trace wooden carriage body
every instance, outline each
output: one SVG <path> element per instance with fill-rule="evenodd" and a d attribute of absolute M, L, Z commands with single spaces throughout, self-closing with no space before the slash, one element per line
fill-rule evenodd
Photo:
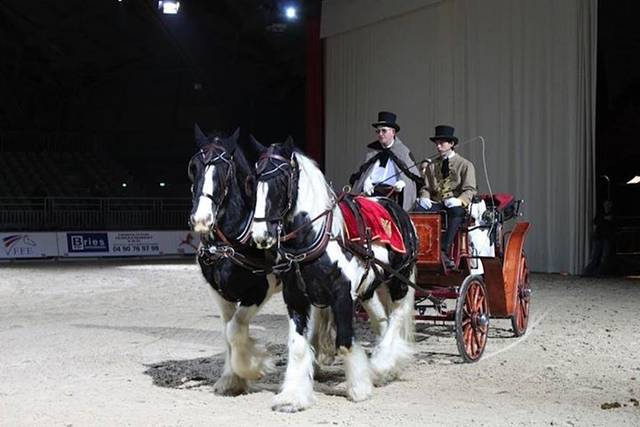
<path fill-rule="evenodd" d="M 441 246 L 442 216 L 437 213 L 412 213 L 411 218 L 415 225 L 419 241 L 419 247 L 417 259 L 418 276 L 416 282 L 418 286 L 427 290 L 433 288 L 455 286 L 461 283 L 461 279 L 469 274 L 468 262 L 472 257 L 468 248 L 468 235 L 464 229 L 458 233 L 453 256 L 454 262 L 461 268 L 451 271 L 446 270 L 441 259 Z M 523 250 L 525 238 L 530 226 L 529 222 L 517 222 L 510 233 L 504 252 L 504 257 L 476 257 L 482 261 L 485 270 L 484 279 L 488 294 L 490 314 L 494 317 L 510 317 L 516 308 L 517 286 L 521 270 L 524 254 Z"/>
<path fill-rule="evenodd" d="M 419 248 L 417 256 L 416 300 L 417 320 L 452 321 L 456 322 L 456 336 L 459 351 L 465 361 L 472 362 L 478 360 L 483 353 L 487 337 L 489 318 L 511 318 L 514 335 L 519 336 L 525 333 L 528 321 L 530 289 L 528 283 L 528 272 L 524 250 L 524 242 L 530 226 L 529 222 L 517 222 L 507 234 L 498 255 L 494 257 L 476 256 L 470 253 L 468 229 L 464 226 L 457 234 L 450 256 L 456 266 L 452 269 L 446 268 L 441 256 L 441 243 L 443 214 L 438 213 L 412 213 L 411 218 L 415 226 L 419 240 Z M 483 275 L 473 275 L 471 265 L 481 261 L 483 270 Z M 453 299 L 457 301 L 454 309 L 448 309 L 444 301 Z M 431 307 L 435 312 L 427 311 Z"/>

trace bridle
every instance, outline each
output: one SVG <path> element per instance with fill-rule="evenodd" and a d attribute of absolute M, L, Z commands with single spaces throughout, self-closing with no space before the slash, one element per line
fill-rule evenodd
<path fill-rule="evenodd" d="M 293 151 L 290 158 L 286 158 L 273 152 L 273 146 L 270 146 L 260 157 L 256 165 L 256 170 L 258 181 L 265 181 L 275 177 L 278 172 L 284 172 L 288 174 L 287 185 L 287 202 L 280 212 L 274 216 L 256 217 L 252 218 L 256 222 L 264 222 L 277 223 L 279 235 L 283 227 L 284 219 L 295 204 L 297 197 L 297 188 L 299 177 L 299 170 Z"/>
<path fill-rule="evenodd" d="M 233 154 L 229 154 L 223 146 L 219 145 L 214 142 L 209 144 L 205 147 L 201 148 L 199 152 L 194 155 L 189 162 L 188 171 L 189 178 L 193 183 L 194 177 L 191 171 L 191 165 L 198 156 L 202 156 L 205 168 L 212 165 L 217 166 L 224 164 L 227 164 L 227 170 L 217 184 L 222 190 L 222 195 L 218 201 L 216 201 L 213 194 L 202 192 L 201 196 L 209 198 L 216 207 L 216 214 L 213 218 L 217 218 L 218 211 L 220 206 L 228 194 L 229 188 L 229 184 L 228 184 L 234 170 L 233 158 L 234 158 Z"/>
<path fill-rule="evenodd" d="M 257 163 L 256 168 L 259 180 L 266 181 L 279 172 L 288 173 L 288 186 L 286 206 L 276 215 L 259 218 L 254 217 L 254 222 L 277 222 L 277 248 L 290 267 L 291 263 L 306 262 L 312 261 L 323 253 L 331 236 L 333 210 L 340 200 L 334 200 L 331 206 L 315 217 L 306 222 L 287 234 L 284 234 L 284 220 L 296 203 L 300 170 L 293 151 L 289 159 L 273 152 L 273 146 L 270 146 L 266 152 L 262 154 Z M 321 230 L 311 244 L 304 248 L 288 249 L 281 247 L 281 243 L 296 238 L 299 232 L 311 226 L 316 220 L 326 217 Z"/>
<path fill-rule="evenodd" d="M 211 200 L 214 207 L 213 218 L 215 218 L 217 224 L 221 211 L 221 207 L 228 194 L 230 186 L 229 183 L 235 171 L 234 158 L 234 152 L 230 153 L 221 145 L 213 142 L 202 148 L 191 158 L 188 168 L 188 176 L 193 183 L 194 178 L 191 172 L 191 167 L 192 163 L 198 156 L 202 156 L 204 166 L 220 166 L 226 163 L 227 167 L 225 174 L 219 176 L 217 184 L 221 191 L 220 199 L 216 201 L 214 195 L 204 192 L 201 193 L 201 197 L 205 197 Z M 235 240 L 242 244 L 246 244 L 250 236 L 250 229 L 251 219 L 250 217 L 242 232 Z M 219 239 L 226 244 L 230 245 L 230 239 L 225 236 L 220 227 L 214 227 L 214 230 Z"/>

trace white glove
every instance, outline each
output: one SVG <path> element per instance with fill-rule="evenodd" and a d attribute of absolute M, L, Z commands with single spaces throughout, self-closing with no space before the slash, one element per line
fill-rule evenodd
<path fill-rule="evenodd" d="M 405 187 L 406 185 L 404 181 L 400 180 L 393 185 L 395 191 L 398 192 L 402 191 Z"/>
<path fill-rule="evenodd" d="M 367 195 L 369 196 L 373 194 L 374 190 L 374 186 L 372 181 L 371 180 L 367 178 L 364 183 L 363 186 L 363 192 Z"/>
<path fill-rule="evenodd" d="M 457 207 L 462 206 L 462 201 L 458 198 L 452 197 L 444 200 L 444 203 L 447 208 Z"/>
<path fill-rule="evenodd" d="M 422 197 L 417 199 L 419 205 L 423 208 L 427 210 L 429 210 L 432 206 L 432 201 L 427 197 Z"/>

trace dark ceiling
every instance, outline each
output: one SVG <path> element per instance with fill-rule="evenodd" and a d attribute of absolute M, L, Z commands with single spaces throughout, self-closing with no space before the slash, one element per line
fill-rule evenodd
<path fill-rule="evenodd" d="M 27 132 L 35 145 L 40 140 L 76 141 L 75 144 L 102 144 L 111 151 L 135 158 L 153 147 L 163 146 L 155 155 L 171 157 L 191 149 L 191 133 L 195 120 L 205 128 L 228 131 L 240 125 L 268 142 L 292 134 L 300 141 L 304 127 L 305 24 L 310 17 L 318 16 L 320 0 L 297 1 L 302 15 L 297 22 L 287 22 L 282 15 L 283 2 L 272 0 L 183 0 L 178 15 L 162 15 L 154 0 L 38 0 L 0 0 L 0 128 L 5 146 L 19 143 Z"/>
<path fill-rule="evenodd" d="M 154 160 L 153 169 L 166 176 L 179 159 L 188 158 L 193 148 L 192 127 L 196 121 L 206 130 L 230 131 L 239 126 L 268 143 L 291 134 L 303 147 L 306 26 L 309 18 L 319 17 L 320 0 L 297 0 L 302 16 L 298 21 L 285 23 L 282 14 L 283 0 L 182 0 L 179 15 L 170 16 L 159 13 L 156 0 L 0 0 L 0 148 L 20 150 L 30 146 L 37 148 L 52 143 L 59 148 L 76 149 L 82 145 L 102 147 L 132 168 L 142 168 L 150 157 Z M 617 2 L 598 2 L 598 69 L 596 166 L 598 175 L 607 174 L 619 185 L 638 173 L 640 145 L 635 141 L 640 130 L 640 36 L 635 20 L 640 7 L 637 1 L 624 0 Z M 181 163 L 174 173 L 184 179 Z"/>

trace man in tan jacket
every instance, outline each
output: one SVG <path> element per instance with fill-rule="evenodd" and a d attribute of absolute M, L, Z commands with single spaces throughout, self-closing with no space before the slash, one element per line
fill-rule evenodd
<path fill-rule="evenodd" d="M 477 191 L 476 184 L 475 169 L 472 163 L 454 151 L 454 147 L 458 142 L 458 138 L 454 134 L 454 128 L 446 125 L 440 125 L 435 127 L 435 135 L 429 138 L 435 143 L 440 157 L 431 163 L 424 162 L 422 166 L 424 181 L 424 185 L 420 188 L 415 210 L 420 211 L 434 212 L 446 210 L 448 226 L 443 236 L 442 243 L 443 258 L 447 267 L 452 267 L 453 263 L 448 256 L 454 237 L 464 218 L 466 210 Z"/>

